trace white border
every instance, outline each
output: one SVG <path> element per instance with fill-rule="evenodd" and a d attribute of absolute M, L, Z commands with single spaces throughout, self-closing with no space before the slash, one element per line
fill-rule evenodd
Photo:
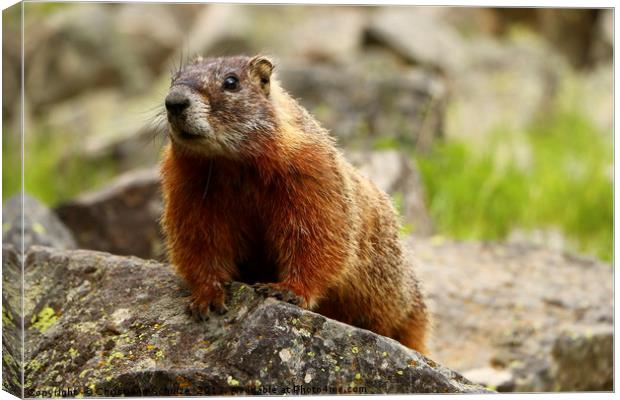
<path fill-rule="evenodd" d="M 413 0 L 403 1 L 397 1 L 393 0 L 385 3 L 379 3 L 375 1 L 361 0 L 342 0 L 337 2 L 321 0 L 309 1 L 290 0 L 286 1 L 280 0 L 272 0 L 268 2 L 252 0 L 240 1 L 229 1 L 225 0 L 218 3 L 269 4 L 310 4 L 325 5 L 334 4 L 357 5 L 413 5 L 442 6 L 499 7 L 550 7 L 573 8 L 615 8 L 615 2 L 598 0 L 585 1 L 581 0 L 565 0 L 521 1 L 507 0 L 499 2 L 495 1 L 418 1 Z M 525 399 L 544 396 L 556 399 L 583 399 L 584 397 L 598 399 L 613 398 L 614 393 L 551 393 L 533 394 L 505 393 L 504 395 L 519 399 Z M 205 1 L 161 0 L 135 0 L 135 2 L 160 3 L 209 3 Z M 615 79 L 617 68 L 615 61 L 615 25 L 614 28 L 614 99 L 618 83 Z M 15 0 L 2 1 L 2 11 L 20 2 Z M 616 125 L 616 119 L 614 118 L 614 178 L 616 174 L 615 154 L 618 149 L 615 139 Z M 617 219 L 614 213 L 614 255 L 617 251 L 615 232 L 617 227 Z M 408 399 L 411 395 L 388 395 L 387 398 L 394 399 Z M 6 392 L 0 390 L 0 399 L 13 399 L 14 397 Z M 466 395 L 468 399 L 483 399 L 488 395 Z M 614 212 L 617 208 L 618 200 L 615 191 L 615 179 L 614 181 Z M 615 307 L 615 289 L 614 292 L 614 328 L 618 313 Z M 319 396 L 315 398 L 326 399 L 342 398 L 339 396 Z M 614 352 L 614 366 L 618 366 L 618 359 L 617 352 Z M 442 398 L 442 395 L 425 395 L 425 398 Z M 123 2 L 121 1 L 113 1 L 91 0 L 91 2 Z M 615 367 L 614 376 L 614 383 L 617 382 L 618 375 Z M 2 39 L 2 23 L 0 18 L 0 43 Z M 248 396 L 235 396 L 235 398 L 256 398 Z M 614 100 L 614 115 L 617 116 L 616 104 Z M 64 2 L 80 2 L 75 0 L 64 0 Z M 181 397 L 194 400 L 197 397 Z M 23 166 L 22 168 L 22 186 L 23 184 Z M 614 270 L 614 279 L 618 278 Z M 1 92 L 2 84 L 0 80 L 0 94 Z M 25 0 L 30 3 L 36 0 Z M 0 215 L 0 226 L 2 221 Z"/>

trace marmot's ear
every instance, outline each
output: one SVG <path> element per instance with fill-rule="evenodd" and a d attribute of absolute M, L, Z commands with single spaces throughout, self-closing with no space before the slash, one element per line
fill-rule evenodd
<path fill-rule="evenodd" d="M 274 68 L 273 62 L 268 58 L 264 56 L 258 55 L 251 59 L 249 65 L 251 78 L 256 81 L 260 86 L 263 92 L 268 96 L 270 89 L 270 81 L 272 72 Z"/>

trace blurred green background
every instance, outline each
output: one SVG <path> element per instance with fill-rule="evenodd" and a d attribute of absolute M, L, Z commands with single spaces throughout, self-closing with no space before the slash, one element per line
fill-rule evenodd
<path fill-rule="evenodd" d="M 422 195 L 423 203 L 412 215 L 404 215 L 406 233 L 463 239 L 525 241 L 592 255 L 610 262 L 613 254 L 613 18 L 611 10 L 397 7 L 261 6 L 178 4 L 93 4 L 25 3 L 25 190 L 54 207 L 88 190 L 100 188 L 120 173 L 156 164 L 164 138 L 153 117 L 162 105 L 171 71 L 193 54 L 213 55 L 268 53 L 277 60 L 277 72 L 284 85 L 332 132 L 346 152 L 369 153 L 394 150 L 407 155 L 420 178 L 415 192 Z M 19 43 L 8 39 L 19 37 L 19 26 L 7 11 L 4 15 L 3 72 L 3 195 L 5 199 L 19 190 L 19 106 L 15 96 L 19 88 Z M 392 193 L 397 207 L 403 210 L 410 194 Z"/>

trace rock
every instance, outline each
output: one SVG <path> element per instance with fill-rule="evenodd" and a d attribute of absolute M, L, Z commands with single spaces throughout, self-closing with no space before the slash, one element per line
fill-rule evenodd
<path fill-rule="evenodd" d="M 510 392 L 514 387 L 514 379 L 513 375 L 509 370 L 505 370 L 488 367 L 481 368 L 470 370 L 463 373 L 463 376 L 473 382 L 500 392 Z"/>
<path fill-rule="evenodd" d="M 592 48 L 595 43 L 599 19 L 604 10 L 600 9 L 585 9 L 549 7 L 547 8 L 523 8 L 519 9 L 509 8 L 497 8 L 493 10 L 500 19 L 501 30 L 505 33 L 509 33 L 517 27 L 527 27 L 544 38 L 547 42 L 559 51 L 574 67 L 581 68 L 592 65 Z"/>
<path fill-rule="evenodd" d="M 161 233 L 158 222 L 164 205 L 159 192 L 159 173 L 157 167 L 128 172 L 120 176 L 103 189 L 85 194 L 70 202 L 59 205 L 55 210 L 59 217 L 74 233 L 80 248 L 100 250 L 122 255 L 133 255 L 145 258 L 163 259 L 165 257 Z"/>
<path fill-rule="evenodd" d="M 21 261 L 15 248 L 10 244 L 3 243 L 2 254 L 2 348 L 2 389 L 18 397 L 23 397 L 21 380 L 22 364 L 22 358 L 21 354 L 23 331 L 22 327 L 21 302 L 21 284 L 22 280 Z"/>
<path fill-rule="evenodd" d="M 150 71 L 139 59 L 123 36 L 116 30 L 114 8 L 101 4 L 78 4 L 45 18 L 26 19 L 25 31 L 34 32 L 25 44 L 25 52 L 29 67 L 25 72 L 25 90 L 34 110 L 39 114 L 48 106 L 82 92 L 87 88 L 118 85 L 131 92 L 144 89 L 152 76 Z M 33 5 L 31 13 L 39 6 Z M 37 24 L 36 30 L 29 24 Z"/>
<path fill-rule="evenodd" d="M 571 94 L 570 101 L 573 101 L 573 107 L 578 110 L 592 122 L 598 130 L 610 140 L 611 146 L 614 129 L 614 93 L 613 89 L 614 75 L 613 63 L 600 63 L 595 67 L 574 77 L 573 88 L 574 92 Z"/>
<path fill-rule="evenodd" d="M 460 64 L 458 72 L 451 76 L 450 99 L 446 112 L 445 133 L 447 137 L 468 140 L 482 146 L 489 141 L 492 134 L 496 131 L 518 133 L 522 132 L 541 115 L 549 110 L 554 95 L 558 92 L 561 79 L 567 71 L 568 65 L 547 46 L 534 36 L 525 36 L 506 42 L 484 38 L 468 42 L 467 51 L 467 62 Z"/>
<path fill-rule="evenodd" d="M 553 343 L 552 352 L 553 362 L 550 370 L 559 391 L 594 391 L 598 390 L 613 391 L 613 361 L 614 349 L 613 345 L 614 339 L 613 326 L 610 324 L 588 327 L 581 326 L 560 335 Z"/>
<path fill-rule="evenodd" d="M 433 233 L 433 225 L 425 203 L 425 190 L 418 171 L 411 159 L 404 154 L 394 150 L 383 150 L 385 151 L 359 152 L 347 152 L 347 157 L 360 171 L 364 175 L 374 182 L 379 188 L 391 196 L 397 209 L 401 215 L 406 228 L 417 235 L 429 235 Z"/>
<path fill-rule="evenodd" d="M 434 316 L 434 332 L 430 345 L 430 355 L 439 362 L 461 371 L 483 368 L 493 365 L 511 371 L 515 377 L 515 391 L 555 391 L 562 380 L 551 368 L 556 357 L 551 354 L 554 344 L 564 332 L 601 325 L 611 327 L 613 323 L 613 270 L 611 266 L 595 260 L 532 245 L 466 242 L 453 242 L 438 236 L 429 239 L 417 238 L 409 240 L 407 244 L 416 256 L 418 275 L 429 297 L 429 306 Z M 573 362 L 574 371 L 581 369 L 583 375 L 588 376 L 593 365 L 608 365 L 608 354 L 598 350 L 589 352 L 593 359 L 580 365 Z M 609 390 L 602 383 L 597 390 Z M 576 348 L 587 345 L 577 341 Z M 556 358 L 563 361 L 571 358 Z"/>
<path fill-rule="evenodd" d="M 367 34 L 370 40 L 377 42 L 391 49 L 412 64 L 425 66 L 445 72 L 453 71 L 463 62 L 466 55 L 463 40 L 455 29 L 442 19 L 441 8 L 435 7 L 383 7 L 376 10 L 372 17 Z"/>
<path fill-rule="evenodd" d="M 333 389 L 348 393 L 483 392 L 483 388 L 390 339 L 331 320 L 289 304 L 258 296 L 251 287 L 237 283 L 227 286 L 229 313 L 199 323 L 189 318 L 185 310 L 188 292 L 169 266 L 139 259 L 83 250 L 62 251 L 39 247 L 32 248 L 27 257 L 26 296 L 25 307 L 27 331 L 25 379 L 27 396 L 57 390 L 61 387 L 77 388 L 78 394 L 121 395 L 220 394 L 243 393 L 249 394 L 290 390 L 291 394 Z"/>
<path fill-rule="evenodd" d="M 278 68 L 278 76 L 281 80 L 284 88 L 315 116 L 344 145 L 359 146 L 364 143 L 391 140 L 413 146 L 422 151 L 428 148 L 433 141 L 442 134 L 442 124 L 446 95 L 445 87 L 441 79 L 434 74 L 417 69 L 406 69 L 402 71 L 391 71 L 383 68 L 375 71 L 368 71 L 361 65 L 349 65 L 345 67 L 336 67 L 318 64 L 310 65 L 290 62 Z"/>
<path fill-rule="evenodd" d="M 21 194 L 18 193 L 5 201 L 3 207 L 3 244 L 11 244 L 17 251 L 21 252 L 22 246 L 22 226 L 23 228 L 23 247 L 26 251 L 30 246 L 35 245 L 49 246 L 61 249 L 72 249 L 77 248 L 72 234 L 51 210 L 34 198 L 27 195 L 24 196 L 23 209 L 22 204 Z M 22 222 L 22 213 L 23 215 L 23 225 Z"/>
<path fill-rule="evenodd" d="M 65 165 L 79 157 L 83 162 L 108 168 L 112 165 L 114 169 L 122 172 L 151 165 L 157 162 L 160 154 L 161 146 L 166 140 L 166 124 L 162 93 L 166 93 L 169 86 L 169 78 L 163 75 L 143 94 L 131 96 L 115 90 L 98 90 L 55 104 L 45 116 L 40 119 L 40 124 L 53 133 L 67 139 L 60 165 Z"/>
<path fill-rule="evenodd" d="M 367 9 L 354 7 L 268 6 L 221 4 L 213 4 L 203 10 L 197 17 L 191 33 L 190 54 L 202 54 L 212 56 L 261 53 L 266 53 L 288 60 L 297 59 L 341 63 L 353 60 L 362 44 Z M 284 35 L 283 26 L 287 27 Z"/>
<path fill-rule="evenodd" d="M 154 79 L 170 67 L 169 60 L 181 48 L 184 35 L 182 27 L 192 23 L 201 5 L 129 4 L 90 4 L 67 5 L 54 12 L 46 12 L 41 5 L 29 5 L 25 30 L 31 33 L 25 43 L 25 56 L 29 65 L 25 72 L 26 94 L 37 115 L 44 115 L 47 108 L 74 96 L 89 93 L 96 89 L 113 87 L 120 88 L 121 95 L 126 96 L 143 92 L 149 89 Z"/>

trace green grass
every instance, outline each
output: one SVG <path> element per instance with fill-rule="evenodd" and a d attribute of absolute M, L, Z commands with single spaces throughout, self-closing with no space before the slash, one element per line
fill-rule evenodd
<path fill-rule="evenodd" d="M 462 142 L 442 142 L 437 144 L 429 154 L 416 157 L 426 187 L 430 212 L 439 233 L 461 239 L 503 239 L 515 228 L 527 230 L 553 228 L 561 231 L 575 250 L 597 256 L 610 262 L 613 255 L 613 186 L 610 174 L 613 162 L 613 149 L 611 136 L 598 131 L 590 121 L 576 110 L 568 107 L 558 107 L 542 121 L 531 125 L 525 132 L 514 134 L 498 131 L 483 150 Z M 514 137 L 520 137 L 520 152 L 527 157 L 517 157 L 517 147 L 512 145 Z"/>
<path fill-rule="evenodd" d="M 86 190 L 92 189 L 111 179 L 117 171 L 110 160 L 95 163 L 87 162 L 77 152 L 72 152 L 70 141 L 57 132 L 52 132 L 41 128 L 26 135 L 24 167 L 25 192 L 52 206 L 69 199 Z M 17 137 L 4 134 L 3 139 L 3 200 L 19 191 L 21 182 L 20 174 L 20 151 Z"/>

